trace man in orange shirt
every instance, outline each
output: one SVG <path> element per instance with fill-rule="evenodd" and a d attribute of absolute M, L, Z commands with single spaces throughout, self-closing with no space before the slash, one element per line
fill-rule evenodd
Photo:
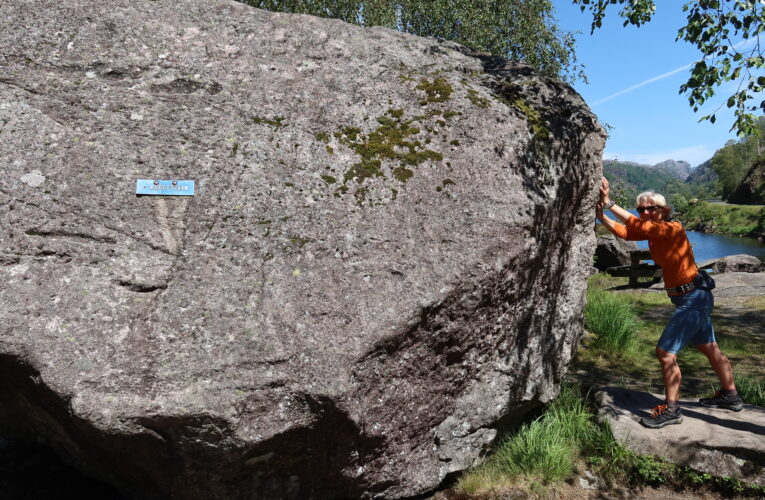
<path fill-rule="evenodd" d="M 737 393 L 729 360 L 720 350 L 716 341 L 710 317 L 714 302 L 710 289 L 697 269 L 691 247 L 681 223 L 669 221 L 671 209 L 662 195 L 652 192 L 641 193 L 637 198 L 639 219 L 610 200 L 608 182 L 604 177 L 601 182 L 600 201 L 596 208 L 597 217 L 615 236 L 629 240 L 648 240 L 651 256 L 655 263 L 662 267 L 666 291 L 676 309 L 658 341 L 656 355 L 661 365 L 665 390 L 665 403 L 654 408 L 650 416 L 641 418 L 641 424 L 651 428 L 660 428 L 670 424 L 680 424 L 683 418 L 678 404 L 681 378 L 681 372 L 676 360 L 676 353 L 690 342 L 706 356 L 720 381 L 721 389 L 711 397 L 698 400 L 702 406 L 740 411 L 743 407 L 743 402 Z M 604 214 L 606 207 L 624 224 L 618 223 Z"/>

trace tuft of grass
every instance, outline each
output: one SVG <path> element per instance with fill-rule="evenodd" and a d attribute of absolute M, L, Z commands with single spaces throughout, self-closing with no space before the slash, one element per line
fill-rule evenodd
<path fill-rule="evenodd" d="M 640 326 L 640 321 L 630 300 L 617 294 L 610 293 L 596 288 L 590 288 L 587 293 L 587 303 L 585 309 L 585 327 L 595 333 L 594 346 L 610 354 L 627 357 L 634 353 L 637 345 L 637 331 Z"/>
<path fill-rule="evenodd" d="M 735 375 L 735 383 L 737 391 L 745 403 L 751 404 L 762 407 L 765 407 L 765 379 L 758 380 L 749 376 L 739 375 Z"/>
<path fill-rule="evenodd" d="M 458 484 L 457 489 L 468 494 L 473 494 L 483 491 L 495 490 L 518 482 L 526 482 L 548 484 L 562 481 L 573 475 L 582 450 L 593 448 L 591 442 L 606 439 L 598 425 L 594 422 L 593 417 L 580 393 L 578 386 L 563 385 L 559 396 L 552 402 L 543 415 L 532 421 L 521 426 L 515 433 L 505 437 L 490 459 L 483 465 L 464 474 Z"/>

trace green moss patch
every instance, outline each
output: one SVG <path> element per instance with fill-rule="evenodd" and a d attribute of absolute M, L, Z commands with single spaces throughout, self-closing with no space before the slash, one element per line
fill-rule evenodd
<path fill-rule="evenodd" d="M 435 77 L 432 81 L 425 78 L 421 78 L 419 85 L 415 88 L 425 91 L 427 97 L 419 102 L 422 105 L 433 103 L 445 102 L 449 100 L 453 91 L 453 87 L 449 84 L 447 80 L 441 77 Z"/>
<path fill-rule="evenodd" d="M 269 118 L 258 116 L 254 116 L 252 119 L 254 123 L 259 124 L 263 124 L 267 125 L 272 126 L 277 129 L 286 125 L 283 121 L 285 119 L 280 116 L 272 117 L 274 118 Z"/>
<path fill-rule="evenodd" d="M 482 108 L 488 108 L 490 103 L 488 99 L 481 97 L 477 91 L 473 89 L 467 89 L 467 96 L 471 103 L 476 106 Z"/>
<path fill-rule="evenodd" d="M 353 180 L 360 184 L 367 179 L 375 177 L 385 177 L 382 167 L 383 160 L 390 160 L 400 163 L 401 167 L 396 168 L 393 173 L 394 177 L 402 182 L 406 182 L 414 173 L 405 166 L 416 166 L 425 161 L 439 161 L 443 159 L 442 153 L 424 148 L 421 142 L 410 139 L 422 131 L 413 125 L 414 120 L 403 120 L 403 110 L 389 110 L 387 114 L 377 118 L 379 126 L 367 135 L 362 135 L 360 129 L 353 127 L 345 127 L 335 134 L 341 144 L 346 145 L 360 156 L 361 160 L 344 173 L 343 184 Z"/>
<path fill-rule="evenodd" d="M 538 111 L 527 104 L 521 97 L 518 97 L 512 101 L 512 105 L 522 112 L 527 118 L 532 129 L 532 132 L 536 138 L 543 139 L 549 139 L 549 132 L 542 119 Z"/>
<path fill-rule="evenodd" d="M 509 85 L 505 85 L 500 88 L 496 89 L 497 91 L 494 96 L 509 107 L 514 108 L 526 117 L 533 135 L 535 139 L 546 141 L 550 138 L 550 133 L 540 112 L 529 104 L 524 97 L 521 90 L 518 86 Z"/>

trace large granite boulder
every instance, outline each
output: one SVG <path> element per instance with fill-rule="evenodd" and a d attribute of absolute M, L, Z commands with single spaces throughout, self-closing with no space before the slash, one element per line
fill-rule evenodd
<path fill-rule="evenodd" d="M 275 14 L 220 0 L 108 0 L 42 1 L 8 0 L 0 4 L 0 160 L 4 169 L 0 184 L 0 429 L 14 437 L 31 434 L 44 438 L 73 464 L 140 498 L 402 497 L 430 491 L 449 473 L 474 465 L 494 439 L 497 426 L 554 397 L 580 336 L 584 293 L 595 242 L 592 228 L 604 133 L 580 97 L 568 85 L 536 75 L 530 68 L 444 42 L 305 16 Z M 194 197 L 135 197 L 138 178 L 196 180 Z"/>

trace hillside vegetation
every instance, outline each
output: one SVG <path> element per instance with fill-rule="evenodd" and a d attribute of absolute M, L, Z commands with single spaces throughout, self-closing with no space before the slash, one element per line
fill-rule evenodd
<path fill-rule="evenodd" d="M 755 204 L 765 204 L 765 116 L 757 122 L 758 135 L 749 136 L 738 141 L 728 141 L 724 147 L 717 151 L 711 160 L 711 165 L 719 180 L 719 193 L 723 199 L 734 203 Z"/>
<path fill-rule="evenodd" d="M 674 205 L 678 212 L 678 217 L 688 229 L 734 236 L 765 237 L 765 208 L 760 206 L 742 205 L 729 205 L 710 203 L 702 201 L 698 202 Z M 675 197 L 675 201 L 681 201 L 679 197 Z"/>
<path fill-rule="evenodd" d="M 603 165 L 603 174 L 611 183 L 612 196 L 616 202 L 631 208 L 634 204 L 635 197 L 641 192 L 650 190 L 662 193 L 671 201 L 674 196 L 678 195 L 687 200 L 693 198 L 706 199 L 714 196 L 716 189 L 716 181 L 709 181 L 708 175 L 700 177 L 696 180 L 687 181 L 696 171 L 690 171 L 687 178 L 680 178 L 675 172 L 664 166 L 667 162 L 651 166 L 613 160 L 604 160 Z"/>

